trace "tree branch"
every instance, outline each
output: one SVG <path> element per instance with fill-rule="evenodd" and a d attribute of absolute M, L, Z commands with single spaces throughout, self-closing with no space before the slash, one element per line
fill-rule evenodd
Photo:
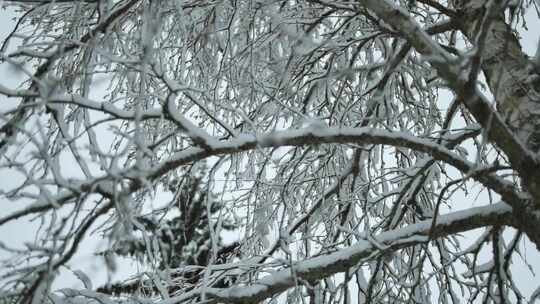
<path fill-rule="evenodd" d="M 172 298 L 157 303 L 159 304 L 172 304 L 179 303 L 198 296 L 203 292 L 214 302 L 237 303 L 257 303 L 280 293 L 299 284 L 302 284 L 302 280 L 309 281 L 322 279 L 338 273 L 347 271 L 368 257 L 388 251 L 394 251 L 426 242 L 428 238 L 432 224 L 431 220 L 426 220 L 406 227 L 381 233 L 375 238 L 379 244 L 384 245 L 384 252 L 381 252 L 380 247 L 367 240 L 358 242 L 353 246 L 331 253 L 294 263 L 294 273 L 289 269 L 280 270 L 255 282 L 248 286 L 236 286 L 222 289 L 216 288 L 203 288 Z M 438 222 L 433 228 L 433 238 L 440 238 L 453 234 L 491 225 L 513 225 L 511 214 L 512 208 L 502 202 L 489 206 L 472 208 L 468 210 L 455 212 L 439 217 Z"/>

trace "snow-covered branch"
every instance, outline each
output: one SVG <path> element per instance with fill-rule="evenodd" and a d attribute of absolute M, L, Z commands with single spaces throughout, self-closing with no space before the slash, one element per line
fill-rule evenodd
<path fill-rule="evenodd" d="M 368 258 L 373 258 L 373 254 L 385 254 L 375 245 L 367 239 L 350 247 L 302 261 L 293 264 L 294 273 L 289 269 L 279 270 L 246 286 L 234 286 L 224 289 L 206 288 L 173 298 L 158 302 L 160 304 L 171 304 L 182 303 L 191 298 L 204 293 L 215 301 L 227 303 L 251 303 L 263 301 L 305 281 L 319 280 L 337 273 L 344 272 L 364 261 Z M 430 232 L 433 239 L 490 225 L 512 225 L 511 208 L 504 203 L 499 203 L 490 206 L 471 208 L 467 210 L 447 214 L 440 216 L 436 224 L 429 220 L 382 233 L 374 237 L 378 243 L 384 245 L 386 250 L 390 252 L 429 241 Z"/>
<path fill-rule="evenodd" d="M 372 11 L 380 18 L 406 36 L 411 45 L 433 65 L 441 76 L 454 91 L 459 99 L 483 127 L 485 132 L 490 140 L 505 152 L 514 168 L 518 171 L 533 199 L 534 205 L 533 210 L 529 210 L 529 206 L 523 205 L 518 208 L 525 219 L 529 213 L 536 214 L 536 209 L 540 209 L 540 188 L 536 185 L 540 184 L 540 163 L 536 155 L 529 148 L 535 149 L 535 133 L 527 130 L 536 130 L 535 124 L 538 119 L 531 116 L 535 111 L 536 103 L 532 102 L 532 106 L 528 106 L 531 102 L 531 96 L 526 96 L 524 101 L 516 101 L 517 96 L 511 96 L 498 101 L 504 103 L 518 104 L 517 108 L 529 107 L 527 110 L 512 110 L 513 114 L 506 113 L 505 115 L 516 116 L 521 112 L 528 113 L 525 118 L 521 118 L 516 122 L 507 124 L 500 113 L 489 103 L 487 98 L 479 91 L 476 83 L 470 83 L 467 70 L 464 66 L 467 58 L 453 56 L 432 39 L 410 15 L 406 10 L 388 1 L 364 0 L 361 4 Z M 504 21 L 499 19 L 491 26 L 506 34 L 490 34 L 494 31 L 487 31 L 491 37 L 487 37 L 489 45 L 499 45 L 505 49 L 508 44 L 515 44 L 515 38 Z M 532 238 L 540 250 L 540 234 L 535 231 L 529 231 L 528 235 Z M 476 20 L 469 18 L 466 23 L 469 27 L 469 35 L 476 31 Z M 485 1 L 472 1 L 465 8 L 475 8 L 483 7 Z M 526 221 L 533 227 L 540 217 L 534 216 Z M 508 90 L 500 89 L 498 85 L 491 88 L 495 92 Z M 500 41 L 499 37 L 508 37 L 508 41 Z M 517 83 L 512 90 L 522 89 Z M 523 57 L 520 51 L 514 56 Z M 499 83 L 502 79 L 498 78 L 495 83 Z"/>
<path fill-rule="evenodd" d="M 0 300 L 26 304 L 68 300 L 112 303 L 120 299 L 150 298 L 152 303 L 255 302 L 273 298 L 291 303 L 311 303 L 394 302 L 399 298 L 417 302 L 457 303 L 462 297 L 483 301 L 533 302 L 540 292 L 523 292 L 523 267 L 529 267 L 521 252 L 535 243 L 540 251 L 540 160 L 536 154 L 540 136 L 540 77 L 536 66 L 521 49 L 520 35 L 533 2 L 492 0 L 452 1 L 363 0 L 355 2 L 317 1 L 175 1 L 171 0 L 59 1 L 2 1 L 11 10 L 0 51 L 0 130 L 0 204 L 7 206 L 0 216 Z M 115 282 L 84 274 L 83 256 L 92 256 L 99 273 L 120 279 Z M 79 290 L 61 289 L 71 272 L 86 288 Z M 117 257 L 135 262 L 134 273 L 118 269 Z M 14 230 L 32 234 L 11 240 Z M 490 206 L 474 208 L 476 199 Z M 486 228 L 480 236 L 475 229 Z"/>

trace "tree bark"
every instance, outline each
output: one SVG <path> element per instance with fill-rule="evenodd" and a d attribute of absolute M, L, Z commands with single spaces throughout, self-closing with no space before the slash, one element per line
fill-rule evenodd
<path fill-rule="evenodd" d="M 497 104 L 497 109 L 512 130 L 525 145 L 535 153 L 540 149 L 540 97 L 537 91 L 537 76 L 527 56 L 522 50 L 519 41 L 510 25 L 506 23 L 504 13 L 501 11 L 490 20 L 490 26 L 485 39 L 486 48 L 483 52 L 481 66 Z M 462 24 L 462 31 L 473 44 L 476 38 L 480 22 L 485 11 L 486 0 L 468 1 L 459 8 L 460 16 L 464 16 Z"/>
<path fill-rule="evenodd" d="M 522 143 L 535 154 L 540 150 L 540 95 L 537 90 L 539 86 L 537 74 L 526 54 L 523 52 L 518 38 L 505 19 L 504 11 L 500 11 L 491 18 L 485 38 L 485 48 L 482 54 L 481 63 L 481 68 L 486 78 L 489 87 L 495 99 L 497 110 L 508 126 Z M 526 180 L 521 184 L 532 196 L 536 203 L 526 204 L 521 208 L 515 208 L 514 214 L 518 219 L 519 227 L 524 230 L 530 239 L 534 241 L 540 251 L 540 230 L 536 228 L 540 223 L 540 197 L 538 192 L 540 185 L 537 178 L 525 178 Z M 474 1 L 465 1 L 457 7 L 460 16 L 462 16 L 461 30 L 473 44 L 476 40 L 488 0 L 476 0 Z M 524 171 L 536 171 L 536 165 L 530 164 L 531 166 Z M 535 172 L 529 172 L 528 176 L 535 176 Z"/>

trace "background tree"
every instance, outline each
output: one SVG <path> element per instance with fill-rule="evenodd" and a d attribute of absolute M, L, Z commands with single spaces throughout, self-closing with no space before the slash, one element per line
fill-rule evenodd
<path fill-rule="evenodd" d="M 183 176 L 182 180 L 175 180 L 169 186 L 169 191 L 175 195 L 171 203 L 156 210 L 152 210 L 152 214 L 140 216 L 136 219 L 138 223 L 133 229 L 144 236 L 122 240 L 113 246 L 110 250 L 101 253 L 104 257 L 118 255 L 136 258 L 145 263 L 153 265 L 162 272 L 159 274 L 167 280 L 169 288 L 161 290 L 155 287 L 152 280 L 144 280 L 144 277 L 128 282 L 121 282 L 100 287 L 96 291 L 119 296 L 137 294 L 158 294 L 162 292 L 173 296 L 178 289 L 182 291 L 191 289 L 201 283 L 201 268 L 207 267 L 212 255 L 211 231 L 217 230 L 216 223 L 209 221 L 213 217 L 221 220 L 220 229 L 230 231 L 236 228 L 230 217 L 230 211 L 225 210 L 218 202 L 212 200 L 207 210 L 207 189 L 201 189 L 203 183 L 202 178 L 187 172 Z M 238 253 L 239 242 L 224 244 L 218 233 L 217 238 L 217 254 L 214 263 L 222 264 L 229 260 Z M 229 278 L 216 276 L 217 284 L 222 287 L 229 285 Z"/>
<path fill-rule="evenodd" d="M 19 0 L 3 2 L 19 11 L 15 27 L 1 45 L 0 60 L 19 81 L 16 86 L 0 83 L 0 94 L 6 97 L 1 113 L 0 140 L 2 174 L 20 182 L 1 187 L 2 202 L 12 210 L 0 215 L 0 229 L 33 219 L 39 221 L 39 230 L 23 246 L 0 243 L 4 256 L 0 276 L 0 300 L 8 303 L 89 302 L 196 303 L 282 301 L 293 303 L 461 302 L 502 303 L 532 301 L 540 297 L 540 290 L 524 293 L 513 272 L 526 262 L 524 248 L 540 249 L 540 179 L 539 56 L 530 59 L 521 49 L 518 30 L 524 26 L 524 14 L 538 9 L 532 0 L 410 1 L 371 0 L 351 1 L 263 1 Z M 109 295 L 95 289 L 86 274 L 75 272 L 86 288 L 58 290 L 52 285 L 79 252 L 82 241 L 100 236 L 108 241 L 108 267 L 115 269 L 112 254 L 143 250 L 141 282 L 152 292 Z M 169 224 L 188 214 L 177 199 L 163 208 L 154 198 L 182 179 L 176 198 L 196 190 L 189 207 L 204 206 L 190 238 Z M 236 227 L 240 243 L 238 255 L 219 262 L 221 231 Z M 191 282 L 170 279 L 188 270 L 196 271 L 197 279 Z M 184 254 L 185 250 L 205 252 L 202 260 Z M 207 174 L 189 170 L 208 162 Z"/>

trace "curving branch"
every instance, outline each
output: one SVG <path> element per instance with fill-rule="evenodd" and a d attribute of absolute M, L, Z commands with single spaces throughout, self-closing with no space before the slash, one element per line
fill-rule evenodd
<path fill-rule="evenodd" d="M 403 34 L 417 51 L 436 68 L 440 75 L 454 91 L 461 101 L 482 126 L 489 139 L 506 153 L 512 166 L 519 174 L 528 191 L 532 196 L 532 205 L 524 201 L 518 206 L 514 206 L 519 217 L 526 222 L 527 235 L 535 242 L 538 249 L 540 249 L 540 232 L 531 228 L 537 226 L 540 221 L 539 211 L 540 207 L 540 180 L 540 161 L 526 145 L 529 141 L 529 137 L 533 136 L 530 132 L 523 136 L 515 133 L 488 101 L 486 97 L 476 88 L 476 83 L 470 83 L 467 69 L 462 68 L 460 64 L 465 59 L 454 57 L 437 44 L 405 10 L 388 1 L 364 0 L 360 4 L 373 12 L 380 18 Z M 495 37 L 486 37 L 490 46 Z M 498 88 L 493 86 L 492 90 L 497 92 Z M 498 41 L 504 45 L 507 41 Z M 479 1 L 474 1 L 477 6 Z M 525 130 L 531 130 L 528 126 Z"/>
<path fill-rule="evenodd" d="M 203 288 L 169 299 L 157 302 L 157 304 L 176 304 L 204 294 L 215 303 L 258 303 L 306 281 L 322 279 L 337 273 L 344 272 L 356 266 L 367 258 L 424 243 L 430 239 L 430 232 L 432 238 L 440 238 L 478 228 L 493 225 L 515 225 L 511 215 L 512 210 L 506 203 L 500 203 L 489 206 L 472 208 L 465 211 L 454 212 L 440 216 L 435 226 L 430 219 L 401 228 L 384 232 L 374 237 L 377 244 L 367 239 L 358 242 L 352 246 L 329 254 L 325 254 L 293 264 L 294 273 L 289 269 L 284 269 L 262 278 L 247 286 L 235 286 L 223 289 L 215 288 Z"/>
<path fill-rule="evenodd" d="M 465 174 L 470 174 L 477 180 L 500 195 L 504 201 L 513 206 L 520 206 L 528 198 L 517 192 L 512 184 L 503 180 L 492 174 L 473 175 L 474 171 L 480 169 L 474 164 L 456 155 L 441 144 L 437 144 L 431 140 L 419 138 L 405 134 L 366 127 L 362 128 L 332 128 L 314 129 L 310 128 L 276 132 L 257 136 L 243 134 L 237 138 L 226 141 L 213 142 L 211 149 L 194 147 L 177 153 L 160 164 L 142 171 L 138 167 L 127 168 L 117 175 L 133 181 L 125 192 L 132 193 L 142 188 L 144 180 L 155 180 L 167 173 L 181 166 L 208 158 L 212 156 L 234 154 L 259 148 L 272 148 L 290 146 L 301 146 L 315 144 L 339 144 L 388 145 L 406 148 L 430 154 L 436 160 L 444 162 L 456 168 Z M 105 175 L 88 181 L 77 182 L 77 192 L 66 191 L 55 199 L 47 198 L 55 202 L 39 201 L 25 209 L 0 218 L 0 225 L 20 217 L 54 208 L 70 202 L 81 192 L 96 192 L 106 197 L 112 197 L 111 180 L 118 178 Z"/>

